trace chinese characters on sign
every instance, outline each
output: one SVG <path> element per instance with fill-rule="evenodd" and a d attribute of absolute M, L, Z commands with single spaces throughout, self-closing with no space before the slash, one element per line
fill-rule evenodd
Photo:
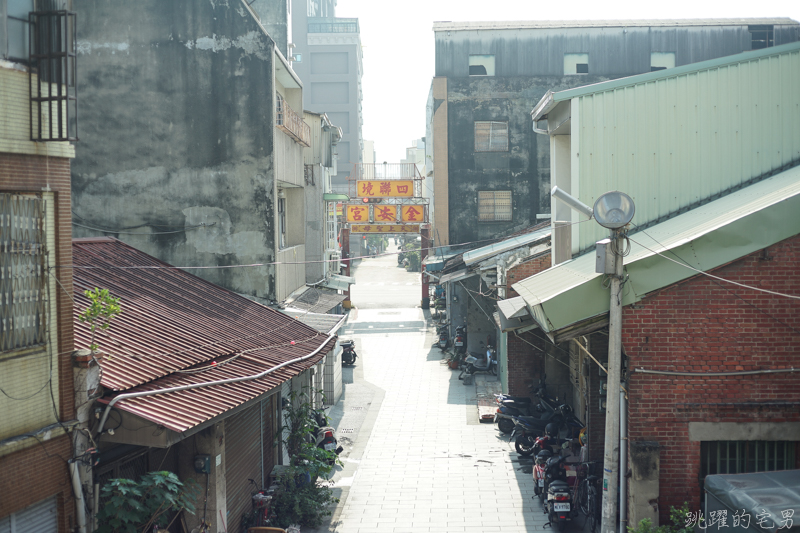
<path fill-rule="evenodd" d="M 735 511 L 730 517 L 727 510 L 711 511 L 706 519 L 701 511 L 686 513 L 685 527 L 692 528 L 696 526 L 701 529 L 716 530 L 732 528 L 749 528 L 752 516 L 743 509 Z M 762 508 L 756 515 L 753 523 L 757 525 L 762 529 L 777 530 L 793 528 L 793 521 L 794 509 L 781 510 L 781 518 L 773 517 L 767 510 Z"/>
<path fill-rule="evenodd" d="M 392 223 L 397 221 L 397 206 L 393 205 L 387 205 L 383 206 L 378 205 L 374 206 L 373 222 L 388 222 Z"/>
<path fill-rule="evenodd" d="M 347 205 L 347 222 L 360 222 L 362 223 L 369 222 L 369 210 L 368 206 L 354 205 Z"/>
<path fill-rule="evenodd" d="M 364 225 L 357 225 L 353 224 L 351 227 L 351 233 L 355 234 L 358 233 L 419 233 L 419 225 L 411 224 L 386 224 Z"/>
<path fill-rule="evenodd" d="M 374 180 L 362 181 L 360 180 L 356 182 L 357 190 L 357 197 L 367 198 L 384 197 L 414 197 L 414 180 L 388 180 L 384 181 Z"/>
<path fill-rule="evenodd" d="M 424 222 L 424 205 L 408 205 L 406 206 L 402 206 L 402 216 L 401 220 L 404 222 Z"/>

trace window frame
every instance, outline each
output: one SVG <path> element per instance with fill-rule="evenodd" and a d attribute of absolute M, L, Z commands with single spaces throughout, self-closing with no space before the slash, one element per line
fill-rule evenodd
<path fill-rule="evenodd" d="M 478 211 L 478 223 L 507 222 L 513 221 L 513 191 L 508 190 L 490 191 L 478 191 L 477 197 Z M 489 208 L 491 208 L 491 214 L 492 218 L 486 218 Z"/>
<path fill-rule="evenodd" d="M 570 52 L 564 53 L 563 64 L 564 76 L 582 75 L 586 75 L 590 74 L 590 54 L 587 52 Z M 586 65 L 586 72 L 578 72 L 579 65 Z M 568 72 L 568 68 L 574 68 L 575 72 Z"/>
<path fill-rule="evenodd" d="M 473 148 L 475 153 L 497 152 L 509 152 L 509 126 L 508 121 L 487 120 L 479 121 L 474 121 L 474 144 Z M 488 132 L 486 136 L 486 140 L 479 145 L 479 138 L 483 137 L 483 133 L 478 130 L 486 127 L 488 124 Z M 503 128 L 497 127 L 497 140 L 495 140 L 495 125 L 503 125 Z M 504 128 L 504 141 L 503 138 L 503 130 Z M 499 147 L 502 142 L 502 148 Z"/>
<path fill-rule="evenodd" d="M 482 74 L 474 74 L 469 71 L 469 77 L 494 77 L 496 70 L 495 54 L 469 54 L 468 59 L 468 70 L 470 70 L 474 67 L 483 67 L 485 72 Z"/>

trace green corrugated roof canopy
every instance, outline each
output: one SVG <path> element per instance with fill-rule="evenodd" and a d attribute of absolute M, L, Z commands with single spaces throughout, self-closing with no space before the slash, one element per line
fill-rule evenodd
<path fill-rule="evenodd" d="M 800 233 L 800 165 L 644 230 L 629 233 L 631 248 L 625 259 L 625 272 L 629 276 L 623 291 L 623 306 L 635 303 L 651 292 L 696 275 L 695 271 L 684 265 L 676 256 L 686 261 L 697 270 L 708 271 Z M 609 309 L 609 292 L 603 285 L 603 275 L 595 272 L 595 253 L 589 253 L 557 265 L 511 286 L 524 299 L 538 325 L 548 334 L 608 313 Z M 665 254 L 669 259 L 656 253 Z"/>

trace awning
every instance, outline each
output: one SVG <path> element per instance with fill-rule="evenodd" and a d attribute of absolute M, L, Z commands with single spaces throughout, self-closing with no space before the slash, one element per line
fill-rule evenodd
<path fill-rule="evenodd" d="M 501 300 L 497 302 L 499 309 L 506 319 L 520 318 L 529 315 L 526 302 L 523 297 L 515 297 L 509 299 Z"/>
<path fill-rule="evenodd" d="M 425 271 L 430 272 L 434 272 L 442 270 L 446 262 L 451 258 L 459 254 L 449 253 L 451 254 L 437 254 L 429 255 L 422 261 L 422 265 L 425 267 Z"/>
<path fill-rule="evenodd" d="M 311 287 L 291 302 L 287 302 L 287 306 L 320 313 L 326 313 L 338 306 L 346 297 L 346 295 L 342 295 L 330 290 L 322 288 L 315 288 Z"/>
<path fill-rule="evenodd" d="M 499 311 L 493 314 L 496 323 L 502 332 L 505 333 L 523 328 L 532 329 L 531 326 L 537 326 L 529 314 L 519 318 L 508 319 L 502 312 Z"/>
<path fill-rule="evenodd" d="M 467 269 L 463 269 L 445 275 L 440 278 L 439 283 L 441 284 L 458 281 L 474 276 L 478 275 L 478 272 L 472 272 Z"/>
<path fill-rule="evenodd" d="M 345 276 L 333 274 L 330 278 L 319 284 L 320 286 L 335 290 L 341 290 L 345 291 L 348 290 L 349 286 L 357 283 L 354 277 Z"/>
<path fill-rule="evenodd" d="M 323 193 L 323 201 L 349 201 L 349 196 L 345 194 L 329 193 Z"/>
<path fill-rule="evenodd" d="M 635 303 L 651 292 L 696 275 L 696 271 L 656 254 L 670 250 L 672 257 L 678 256 L 690 261 L 692 267 L 702 271 L 713 269 L 800 233 L 800 165 L 649 228 L 629 235 L 631 248 L 625 259 L 625 269 L 628 276 L 623 295 L 623 306 Z M 602 283 L 603 275 L 595 272 L 595 254 L 588 253 L 527 278 L 511 286 L 533 310 L 534 319 L 545 332 L 553 332 L 596 316 L 609 313 L 609 293 Z"/>
<path fill-rule="evenodd" d="M 465 264 L 468 265 L 487 259 L 495 255 L 503 253 L 535 242 L 550 237 L 552 227 L 548 226 L 539 230 L 508 239 L 464 253 L 463 258 Z"/>
<path fill-rule="evenodd" d="M 281 310 L 281 312 L 325 334 L 331 334 L 338 330 L 347 321 L 347 315 L 316 313 L 306 311 L 302 309 L 288 307 Z"/>

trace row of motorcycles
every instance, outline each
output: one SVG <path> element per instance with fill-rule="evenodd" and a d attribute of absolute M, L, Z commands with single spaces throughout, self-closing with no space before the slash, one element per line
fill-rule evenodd
<path fill-rule="evenodd" d="M 479 373 L 484 373 L 497 376 L 497 356 L 495 348 L 490 344 L 479 343 L 485 353 L 467 352 L 467 328 L 465 324 L 456 327 L 452 341 L 453 349 L 452 367 L 461 369 L 459 380 L 463 379 L 465 375 L 470 376 Z M 443 352 L 450 346 L 449 327 L 450 323 L 446 321 L 437 325 L 437 344 Z"/>
<path fill-rule="evenodd" d="M 561 448 L 561 442 L 567 442 L 577 436 L 584 425 L 575 416 L 570 406 L 547 394 L 546 385 L 546 376 L 542 376 L 538 387 L 533 390 L 538 402 L 528 397 L 517 397 L 501 394 L 495 395 L 498 406 L 494 419 L 502 433 L 510 434 L 510 441 L 513 440 L 517 453 L 523 456 L 535 456 L 535 464 L 533 469 L 534 493 L 543 503 L 551 526 L 563 531 L 568 523 L 577 512 L 577 508 L 573 505 L 571 491 L 568 483 L 565 462 L 566 458 L 554 452 Z"/>

